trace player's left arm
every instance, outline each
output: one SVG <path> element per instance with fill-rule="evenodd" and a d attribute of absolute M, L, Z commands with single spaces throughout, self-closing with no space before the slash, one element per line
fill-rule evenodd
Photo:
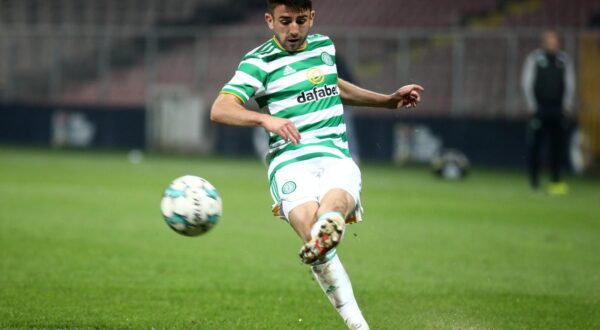
<path fill-rule="evenodd" d="M 402 87 L 393 93 L 388 95 L 379 93 L 362 88 L 355 85 L 342 79 L 338 79 L 338 86 L 340 90 L 340 96 L 344 105 L 355 106 L 377 107 L 394 109 L 403 108 L 414 108 L 421 101 L 420 92 L 425 91 L 422 86 L 414 84 L 407 85 Z"/>
<path fill-rule="evenodd" d="M 576 84 L 575 69 L 574 64 L 571 58 L 565 53 L 563 53 L 563 57 L 565 61 L 565 92 L 563 98 L 563 111 L 566 115 L 571 116 L 574 111 L 575 100 L 576 88 Z"/>

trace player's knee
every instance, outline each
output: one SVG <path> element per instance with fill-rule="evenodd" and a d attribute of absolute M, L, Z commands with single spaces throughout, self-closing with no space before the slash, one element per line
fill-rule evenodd
<path fill-rule="evenodd" d="M 302 240 L 306 242 L 310 241 L 311 237 L 311 229 L 315 221 L 311 218 L 305 217 L 294 217 L 296 218 L 290 219 L 290 223 Z"/>
<path fill-rule="evenodd" d="M 349 205 L 348 201 L 344 198 L 337 198 L 332 201 L 330 207 L 330 211 L 338 212 L 339 213 L 345 216 L 349 211 Z"/>
<path fill-rule="evenodd" d="M 319 210 L 319 214 L 322 214 L 326 212 L 337 212 L 341 214 L 345 217 L 351 212 L 354 207 L 354 201 L 351 195 L 346 192 L 341 190 L 334 191 L 322 201 L 321 206 Z"/>
<path fill-rule="evenodd" d="M 315 201 L 311 203 L 306 203 L 292 209 L 289 213 L 288 218 L 292 226 L 296 231 L 303 241 L 309 241 L 311 238 L 310 232 L 312 227 L 316 220 L 316 216 L 318 205 Z"/>

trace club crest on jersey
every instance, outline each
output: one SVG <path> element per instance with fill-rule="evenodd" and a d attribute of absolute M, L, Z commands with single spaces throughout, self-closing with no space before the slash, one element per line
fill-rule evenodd
<path fill-rule="evenodd" d="M 303 91 L 297 98 L 297 102 L 301 104 L 304 103 L 317 101 L 324 98 L 327 98 L 339 95 L 338 85 L 325 85 L 321 87 L 315 87 L 311 90 L 307 92 L 308 91 Z"/>
<path fill-rule="evenodd" d="M 325 77 L 324 73 L 319 69 L 317 68 L 312 68 L 308 70 L 307 71 L 306 75 L 308 80 L 315 85 L 321 84 L 324 81 Z"/>
<path fill-rule="evenodd" d="M 325 52 L 324 51 L 321 55 L 321 58 L 323 62 L 327 65 L 332 66 L 334 65 L 334 61 L 332 57 L 329 53 Z"/>

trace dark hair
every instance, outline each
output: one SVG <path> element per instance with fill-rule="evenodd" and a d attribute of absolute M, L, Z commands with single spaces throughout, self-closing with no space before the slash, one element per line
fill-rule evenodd
<path fill-rule="evenodd" d="M 312 0 L 267 0 L 268 10 L 271 14 L 274 10 L 278 5 L 284 5 L 298 11 L 308 10 L 312 10 Z"/>

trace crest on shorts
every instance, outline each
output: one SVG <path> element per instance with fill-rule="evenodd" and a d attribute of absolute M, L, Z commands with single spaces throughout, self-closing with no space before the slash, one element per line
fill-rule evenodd
<path fill-rule="evenodd" d="M 282 187 L 282 192 L 285 194 L 289 194 L 295 191 L 296 190 L 296 186 L 295 182 L 291 181 L 287 181 Z"/>

